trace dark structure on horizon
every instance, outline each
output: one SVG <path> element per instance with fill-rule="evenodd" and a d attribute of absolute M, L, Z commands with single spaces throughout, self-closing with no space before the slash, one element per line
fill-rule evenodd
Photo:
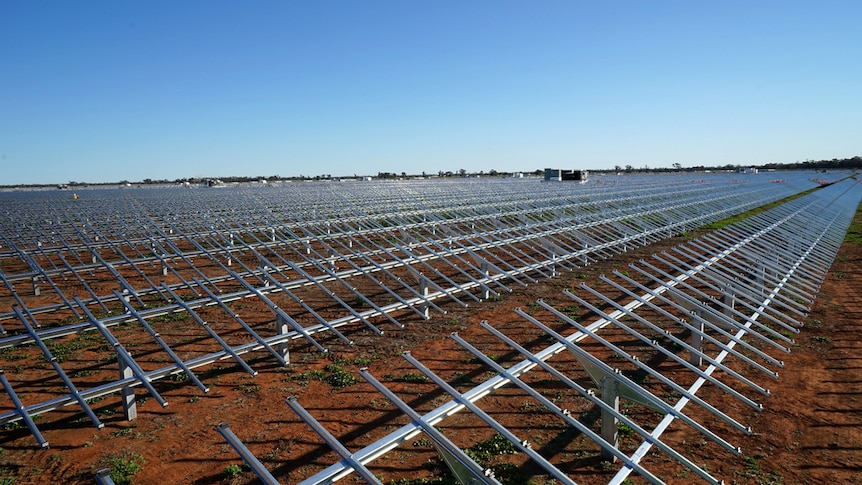
<path fill-rule="evenodd" d="M 553 181 L 567 181 L 586 182 L 588 178 L 588 172 L 584 170 L 569 170 L 545 168 L 544 173 L 544 181 L 548 182 Z"/>

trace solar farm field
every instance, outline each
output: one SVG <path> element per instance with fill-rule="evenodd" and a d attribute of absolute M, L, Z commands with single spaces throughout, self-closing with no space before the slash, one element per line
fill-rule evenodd
<path fill-rule="evenodd" d="M 0 449 L 0 483 L 390 483 L 406 485 L 472 483 L 853 483 L 862 473 L 862 390 L 857 376 L 862 350 L 856 338 L 860 279 L 855 270 L 862 254 L 855 218 L 862 190 L 851 173 L 833 174 L 834 182 L 814 181 L 815 173 L 600 176 L 587 183 L 544 183 L 537 179 L 488 179 L 316 182 L 198 188 L 139 188 L 0 193 Z"/>

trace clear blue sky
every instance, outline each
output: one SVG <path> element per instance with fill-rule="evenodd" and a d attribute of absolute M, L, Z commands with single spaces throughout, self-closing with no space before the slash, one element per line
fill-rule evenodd
<path fill-rule="evenodd" d="M 460 170 L 531 170 L 544 167 L 589 168 L 766 163 L 862 156 L 862 2 L 856 1 L 466 1 L 43 1 L 3 0 L 0 11 L 0 184 L 110 181 L 236 175 L 340 175 Z"/>

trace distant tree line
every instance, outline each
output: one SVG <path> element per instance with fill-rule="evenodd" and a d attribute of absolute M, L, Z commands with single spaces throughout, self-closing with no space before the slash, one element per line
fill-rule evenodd
<path fill-rule="evenodd" d="M 642 172 L 693 172 L 716 171 L 733 171 L 745 168 L 756 168 L 761 170 L 843 170 L 862 169 L 862 157 L 856 156 L 850 158 L 814 161 L 809 160 L 791 163 L 743 164 L 730 164 L 709 166 L 701 165 L 684 166 L 679 163 L 674 163 L 668 168 L 651 168 L 646 165 L 639 168 L 628 165 L 623 166 L 617 165 L 611 170 L 606 169 L 590 170 L 594 172 L 622 172 L 627 173 Z"/>
<path fill-rule="evenodd" d="M 789 163 L 745 164 L 729 164 L 713 166 L 698 165 L 684 166 L 680 163 L 673 163 L 669 168 L 651 168 L 646 165 L 638 168 L 629 164 L 624 166 L 617 165 L 612 169 L 588 169 L 592 172 L 603 173 L 688 172 L 719 171 L 732 171 L 752 167 L 761 170 L 862 170 L 862 157 L 856 156 L 851 158 L 824 160 L 808 160 Z M 514 173 L 496 170 L 469 172 L 463 168 L 456 171 L 438 171 L 435 176 L 425 173 L 415 174 L 388 172 L 378 172 L 376 179 L 392 179 L 469 177 L 510 177 Z M 92 186 L 161 185 L 202 185 L 216 177 L 180 178 L 172 180 L 146 178 L 139 182 L 122 181 L 107 183 L 90 183 L 78 181 L 70 181 L 66 184 L 56 184 L 57 188 L 67 188 Z M 365 178 L 358 175 L 338 177 L 333 177 L 330 173 L 310 176 L 303 175 L 283 177 L 278 175 L 264 176 L 228 176 L 218 177 L 223 183 L 244 183 L 264 181 L 310 181 Z M 53 182 L 43 184 L 28 184 L 0 185 L 0 187 L 15 188 L 41 188 L 54 186 Z M 525 171 L 521 173 L 541 176 L 545 170 L 537 169 L 531 172 Z M 565 168 L 579 168 L 577 167 L 561 167 Z"/>
<path fill-rule="evenodd" d="M 808 160 L 802 162 L 798 162 L 790 164 L 777 164 L 775 163 L 762 165 L 761 167 L 767 169 L 808 169 L 823 170 L 846 169 L 857 169 L 862 168 L 862 157 L 856 156 L 851 158 L 814 161 Z"/>

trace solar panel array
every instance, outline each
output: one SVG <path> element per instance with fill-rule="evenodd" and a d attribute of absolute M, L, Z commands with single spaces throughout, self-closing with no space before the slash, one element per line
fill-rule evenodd
<path fill-rule="evenodd" d="M 332 345 L 353 345 L 345 329 L 361 326 L 378 334 L 446 310 L 447 305 L 464 306 L 525 285 L 792 195 L 817 185 L 798 175 L 778 184 L 762 178 L 733 179 L 725 175 L 693 180 L 689 177 L 610 177 L 593 184 L 549 184 L 531 180 L 288 183 L 280 186 L 214 189 L 92 190 L 73 200 L 65 192 L 3 193 L 0 264 L 0 345 L 7 362 L 0 378 L 10 402 L 0 417 L 0 424 L 23 421 L 41 447 L 49 445 L 32 417 L 75 405 L 97 429 L 103 425 L 88 403 L 97 398 L 119 399 L 128 420 L 136 418 L 135 391 L 140 388 L 164 407 L 158 380 L 186 381 L 206 393 L 209 387 L 195 372 L 228 359 L 253 376 L 258 373 L 243 356 L 262 350 L 280 365 L 291 365 L 290 348 L 307 345 L 326 353 Z M 780 363 L 767 350 L 784 351 L 834 254 L 859 200 L 846 181 L 783 205 L 750 221 L 699 239 L 603 280 L 633 300 L 623 305 L 590 288 L 591 300 L 568 292 L 575 303 L 598 314 L 598 321 L 585 325 L 540 300 L 534 312 L 518 310 L 520 317 L 557 341 L 546 349 L 526 350 L 484 322 L 483 327 L 524 355 L 523 363 L 504 369 L 457 335 L 454 339 L 499 375 L 462 395 L 408 354 L 404 357 L 452 396 L 452 402 L 420 417 L 367 372 L 360 374 L 415 422 L 371 447 L 351 453 L 334 439 L 327 441 L 344 459 L 307 482 L 322 483 L 355 471 L 372 484 L 374 479 L 362 471 L 364 464 L 424 430 L 457 475 L 493 483 L 494 479 L 434 428 L 456 410 L 468 408 L 564 484 L 573 480 L 484 413 L 475 403 L 496 388 L 514 383 L 567 423 L 594 438 L 607 457 L 623 461 L 617 482 L 633 471 L 655 480 L 638 462 L 645 452 L 655 446 L 710 482 L 713 478 L 659 439 L 665 422 L 642 426 L 619 411 L 619 399 L 630 400 L 686 424 L 732 453 L 737 447 L 681 411 L 690 400 L 744 434 L 747 428 L 694 395 L 707 382 L 756 409 L 761 405 L 746 393 L 765 394 L 766 390 L 723 363 L 728 355 L 772 377 Z M 602 412 L 602 429 L 597 432 L 550 403 L 518 377 L 534 367 L 555 374 L 548 361 L 566 350 L 574 355 L 596 386 L 589 390 L 562 374 L 555 376 Z M 623 334 L 640 341 L 696 376 L 691 384 L 665 377 L 615 340 Z M 643 447 L 629 457 L 613 445 L 620 421 L 645 438 Z M 271 318 L 249 322 L 238 314 L 242 304 L 270 309 Z M 63 361 L 70 347 L 91 351 L 86 369 Z M 573 333 L 563 336 L 542 323 L 541 312 L 571 324 Z M 256 462 L 226 424 L 218 428 L 249 464 Z M 295 399 L 287 403 L 323 436 L 324 431 Z M 46 362 L 59 385 L 44 386 Z M 589 303 L 597 298 L 616 310 L 609 314 Z M 713 376 L 716 370 L 733 377 L 733 385 Z M 634 272 L 653 282 L 645 285 L 627 275 Z M 655 396 L 679 394 L 675 403 Z M 38 354 L 20 350 L 36 343 Z M 252 468 L 264 479 L 265 468 Z"/>

